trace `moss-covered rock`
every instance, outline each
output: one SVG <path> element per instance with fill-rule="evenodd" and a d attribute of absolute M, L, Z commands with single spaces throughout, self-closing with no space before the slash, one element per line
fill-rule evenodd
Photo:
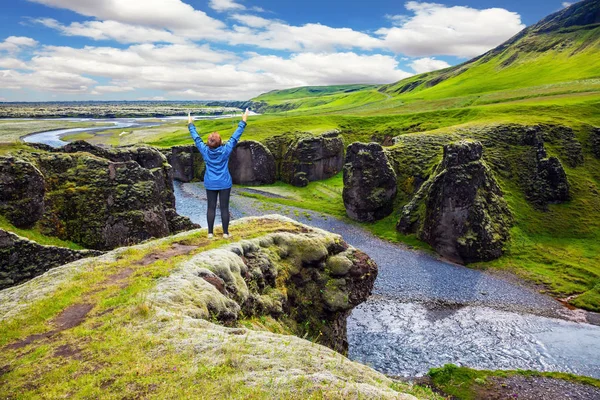
<path fill-rule="evenodd" d="M 173 170 L 173 178 L 181 182 L 190 182 L 194 180 L 201 180 L 203 176 L 204 163 L 199 151 L 194 145 L 183 145 L 161 150 L 167 159 Z"/>
<path fill-rule="evenodd" d="M 295 186 L 306 186 L 309 182 L 327 179 L 339 173 L 342 169 L 344 161 L 344 143 L 339 131 L 331 131 L 318 136 L 302 132 L 288 133 L 270 138 L 264 143 L 276 159 L 277 170 L 279 179 Z"/>
<path fill-rule="evenodd" d="M 177 304 L 177 311 L 195 318 L 215 319 L 224 323 L 230 323 L 242 319 L 268 315 L 281 320 L 292 331 L 301 336 L 308 336 L 340 352 L 347 352 L 346 329 L 346 319 L 350 311 L 370 295 L 377 273 L 376 264 L 365 254 L 349 246 L 338 236 L 313 229 L 305 233 L 295 233 L 283 232 L 270 234 L 254 240 L 245 240 L 227 247 L 202 253 L 190 259 L 176 272 L 158 286 L 153 301 L 157 304 Z"/>
<path fill-rule="evenodd" d="M 0 160 L 0 214 L 5 216 L 13 225 L 19 228 L 30 228 L 39 220 L 44 212 L 44 203 L 45 185 L 44 178 L 38 169 L 32 164 L 21 159 L 10 157 L 2 157 Z"/>
<path fill-rule="evenodd" d="M 101 255 L 102 252 L 91 250 L 75 250 L 54 246 L 42 246 L 37 243 L 4 230 L 0 229 L 0 290 L 9 287 L 16 285 L 33 278 L 55 267 L 69 263 L 82 258 Z"/>
<path fill-rule="evenodd" d="M 343 200 L 349 217 L 356 220 L 365 222 L 378 220 L 392 213 L 397 189 L 396 175 L 385 154 L 382 147 L 376 143 L 365 144 L 361 143 L 353 143 L 348 147 L 344 167 L 344 179 Z"/>
<path fill-rule="evenodd" d="M 432 246 L 438 253 L 451 260 L 462 263 L 491 260 L 500 257 L 503 252 L 504 245 L 510 236 L 509 231 L 512 221 L 512 216 L 504 199 L 501 190 L 490 169 L 482 159 L 483 149 L 481 142 L 463 141 L 445 146 L 443 159 L 428 181 L 424 183 L 411 202 L 403 208 L 402 215 L 397 227 L 400 232 L 407 233 L 416 232 L 418 237 Z"/>
<path fill-rule="evenodd" d="M 48 152 L 23 152 L 18 155 L 26 161 L 17 164 L 10 158 L 0 159 L 7 165 L 29 165 L 23 179 L 9 181 L 13 188 L 6 193 L 16 193 L 20 190 L 28 190 L 26 183 L 42 180 L 45 190 L 39 190 L 43 199 L 42 215 L 36 221 L 44 234 L 72 241 L 88 248 L 105 250 L 153 238 L 162 237 L 178 231 L 198 227 L 186 218 L 176 215 L 172 170 L 161 153 L 153 148 L 146 146 L 117 149 L 107 149 L 91 145 L 85 142 L 75 142 L 59 149 Z M 0 212 L 7 211 L 5 215 L 10 216 L 10 208 L 21 205 L 23 199 L 11 199 Z"/>
<path fill-rule="evenodd" d="M 596 158 L 600 159 L 600 128 L 593 128 L 590 135 L 589 142 L 592 152 Z"/>
<path fill-rule="evenodd" d="M 234 149 L 229 160 L 229 170 L 234 184 L 249 185 L 254 185 L 273 184 L 276 180 L 276 165 L 274 157 L 268 149 L 261 143 L 254 141 L 241 141 Z"/>

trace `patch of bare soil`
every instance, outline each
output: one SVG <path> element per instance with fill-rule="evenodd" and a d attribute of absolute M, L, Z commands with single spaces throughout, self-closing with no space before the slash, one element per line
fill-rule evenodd
<path fill-rule="evenodd" d="M 68 307 L 59 314 L 52 322 L 56 327 L 56 329 L 43 333 L 31 335 L 21 340 L 6 346 L 5 349 L 19 349 L 39 340 L 49 338 L 54 335 L 65 330 L 72 328 L 79 325 L 84 321 L 87 314 L 93 309 L 94 305 L 86 303 L 75 304 Z"/>
<path fill-rule="evenodd" d="M 82 350 L 78 348 L 70 345 L 68 344 L 58 346 L 54 352 L 54 357 L 58 357 L 69 358 L 78 360 L 82 359 L 81 351 Z"/>
<path fill-rule="evenodd" d="M 172 257 L 189 254 L 194 250 L 198 248 L 198 246 L 182 245 L 184 244 L 174 243 L 171 248 L 163 251 L 150 253 L 144 257 L 139 261 L 134 264 L 136 265 L 147 266 L 159 260 L 166 260 Z"/>

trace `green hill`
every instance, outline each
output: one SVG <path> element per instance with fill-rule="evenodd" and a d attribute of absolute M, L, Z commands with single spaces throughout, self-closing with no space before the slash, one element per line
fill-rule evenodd
<path fill-rule="evenodd" d="M 478 57 L 454 67 L 418 75 L 390 84 L 377 87 L 366 85 L 311 87 L 269 92 L 252 100 L 263 104 L 262 111 L 275 112 L 295 110 L 304 113 L 311 112 L 347 112 L 352 109 L 353 113 L 394 113 L 416 110 L 405 105 L 416 104 L 427 109 L 451 108 L 508 101 L 524 97 L 538 97 L 577 92 L 600 91 L 600 7 L 598 1 L 588 0 L 580 2 L 549 16 L 533 26 L 527 28 L 503 44 Z M 378 97 L 373 93 L 375 89 L 383 95 Z M 426 105 L 422 101 L 435 101 Z"/>

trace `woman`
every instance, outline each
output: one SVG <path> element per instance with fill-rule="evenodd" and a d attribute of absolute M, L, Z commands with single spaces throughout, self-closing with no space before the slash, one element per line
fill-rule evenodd
<path fill-rule="evenodd" d="M 204 181 L 207 194 L 208 204 L 207 216 L 208 228 L 208 236 L 210 240 L 214 237 L 213 232 L 216 210 L 217 196 L 219 199 L 224 238 L 229 238 L 229 201 L 232 184 L 232 179 L 228 169 L 228 163 L 230 155 L 238 142 L 247 124 L 247 119 L 249 110 L 247 108 L 236 130 L 228 142 L 223 145 L 220 135 L 216 132 L 211 133 L 208 137 L 206 145 L 202 140 L 198 134 L 190 113 L 188 116 L 188 126 L 190 133 L 206 164 L 206 171 Z"/>

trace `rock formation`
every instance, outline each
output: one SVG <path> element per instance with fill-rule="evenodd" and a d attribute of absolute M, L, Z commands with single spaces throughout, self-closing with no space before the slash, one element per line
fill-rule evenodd
<path fill-rule="evenodd" d="M 527 130 L 525 137 L 525 144 L 533 147 L 535 154 L 532 158 L 534 161 L 534 165 L 527 169 L 524 175 L 525 193 L 529 201 L 540 207 L 544 208 L 551 203 L 560 203 L 570 200 L 570 187 L 566 173 L 560 161 L 557 157 L 552 157 L 548 158 L 544 143 L 544 136 L 536 129 Z M 568 148 L 576 148 L 574 155 L 568 159 L 570 164 L 573 166 L 579 165 L 579 159 L 583 160 L 583 156 L 578 156 L 582 148 L 577 141 L 577 145 L 573 145 Z"/>
<path fill-rule="evenodd" d="M 44 178 L 41 173 L 34 165 L 19 159 L 12 157 L 2 157 L 0 160 L 0 215 L 4 215 L 13 225 L 19 228 L 30 228 L 40 219 L 44 211 L 44 203 L 45 185 Z"/>
<path fill-rule="evenodd" d="M 43 246 L 32 241 L 1 229 L 0 230 L 0 290 L 9 287 L 16 285 L 33 278 L 55 267 L 69 263 L 82 258 L 101 255 L 102 252 L 91 250 L 74 250 L 66 248 L 54 246 Z"/>
<path fill-rule="evenodd" d="M 600 159 L 600 128 L 593 128 L 591 132 L 589 142 L 590 140 L 590 145 L 592 152 L 596 158 Z"/>
<path fill-rule="evenodd" d="M 348 147 L 344 166 L 344 179 L 343 200 L 349 217 L 358 221 L 367 222 L 375 221 L 385 217 L 392 213 L 397 190 L 396 175 L 381 146 L 375 143 L 366 144 L 360 143 L 353 143 Z"/>
<path fill-rule="evenodd" d="M 173 170 L 173 178 L 181 182 L 190 182 L 194 180 L 202 180 L 204 175 L 204 164 L 203 159 L 199 151 L 195 145 L 184 145 L 180 146 L 174 146 L 171 148 L 160 150 L 166 157 Z"/>
<path fill-rule="evenodd" d="M 332 131 L 319 136 L 303 133 L 288 133 L 271 138 L 264 142 L 275 158 L 278 176 L 282 181 L 300 187 L 306 186 L 309 182 L 327 179 L 339 173 L 342 169 L 344 161 L 344 146 L 343 141 L 338 131 Z"/>
<path fill-rule="evenodd" d="M 231 155 L 229 162 L 229 170 L 234 184 L 251 185 L 256 185 L 273 184 L 276 180 L 276 166 L 274 157 L 268 149 L 261 143 L 254 141 L 242 141 L 236 146 Z"/>
<path fill-rule="evenodd" d="M 399 231 L 406 234 L 416 232 L 419 239 L 428 243 L 441 255 L 455 262 L 464 263 L 492 260 L 502 255 L 504 245 L 509 238 L 509 231 L 512 221 L 512 216 L 504 199 L 502 192 L 491 171 L 482 158 L 483 148 L 480 142 L 463 141 L 445 146 L 443 159 L 427 182 L 423 184 L 411 202 L 403 208 L 402 215 L 397 227 Z"/>
<path fill-rule="evenodd" d="M 23 219 L 14 217 L 14 210 L 24 204 L 29 207 L 27 225 L 38 224 L 43 233 L 75 242 L 87 248 L 105 250 L 157 237 L 162 237 L 181 230 L 191 229 L 197 226 L 175 212 L 175 200 L 173 192 L 171 169 L 163 155 L 155 149 L 145 146 L 116 149 L 105 149 L 82 142 L 76 142 L 51 152 L 19 153 L 19 160 L 15 157 L 0 158 L 0 165 L 18 166 L 23 173 L 20 178 L 11 180 L 3 179 L 3 196 L 0 211 L 12 221 Z M 28 203 L 14 197 L 40 187 L 42 177 L 45 191 L 40 190 L 43 201 L 35 197 Z M 13 169 L 2 168 L 13 175 Z"/>
<path fill-rule="evenodd" d="M 363 253 L 347 245 L 340 236 L 299 224 L 292 220 L 277 216 L 259 217 L 233 221 L 231 229 L 238 242 L 207 241 L 204 234 L 193 231 L 127 248 L 120 248 L 95 258 L 80 260 L 54 269 L 22 285 L 0 291 L 0 324 L 13 327 L 0 352 L 1 373 L 10 374 L 0 389 L 1 396 L 19 393 L 26 397 L 35 397 L 35 393 L 62 393 L 65 389 L 63 375 L 69 374 L 69 396 L 122 397 L 124 388 L 119 379 L 127 379 L 128 396 L 168 397 L 184 386 L 186 397 L 235 398 L 310 398 L 316 392 L 325 398 L 414 399 L 397 391 L 407 387 L 390 379 L 366 366 L 353 362 L 321 344 L 345 351 L 345 319 L 352 308 L 364 301 L 370 292 L 377 273 L 376 265 Z M 36 360 L 35 386 L 31 386 L 31 361 L 18 355 L 38 348 L 41 343 L 47 356 Z M 148 366 L 132 373 L 128 365 Z M 85 329 L 85 337 L 80 336 L 78 325 Z"/>

